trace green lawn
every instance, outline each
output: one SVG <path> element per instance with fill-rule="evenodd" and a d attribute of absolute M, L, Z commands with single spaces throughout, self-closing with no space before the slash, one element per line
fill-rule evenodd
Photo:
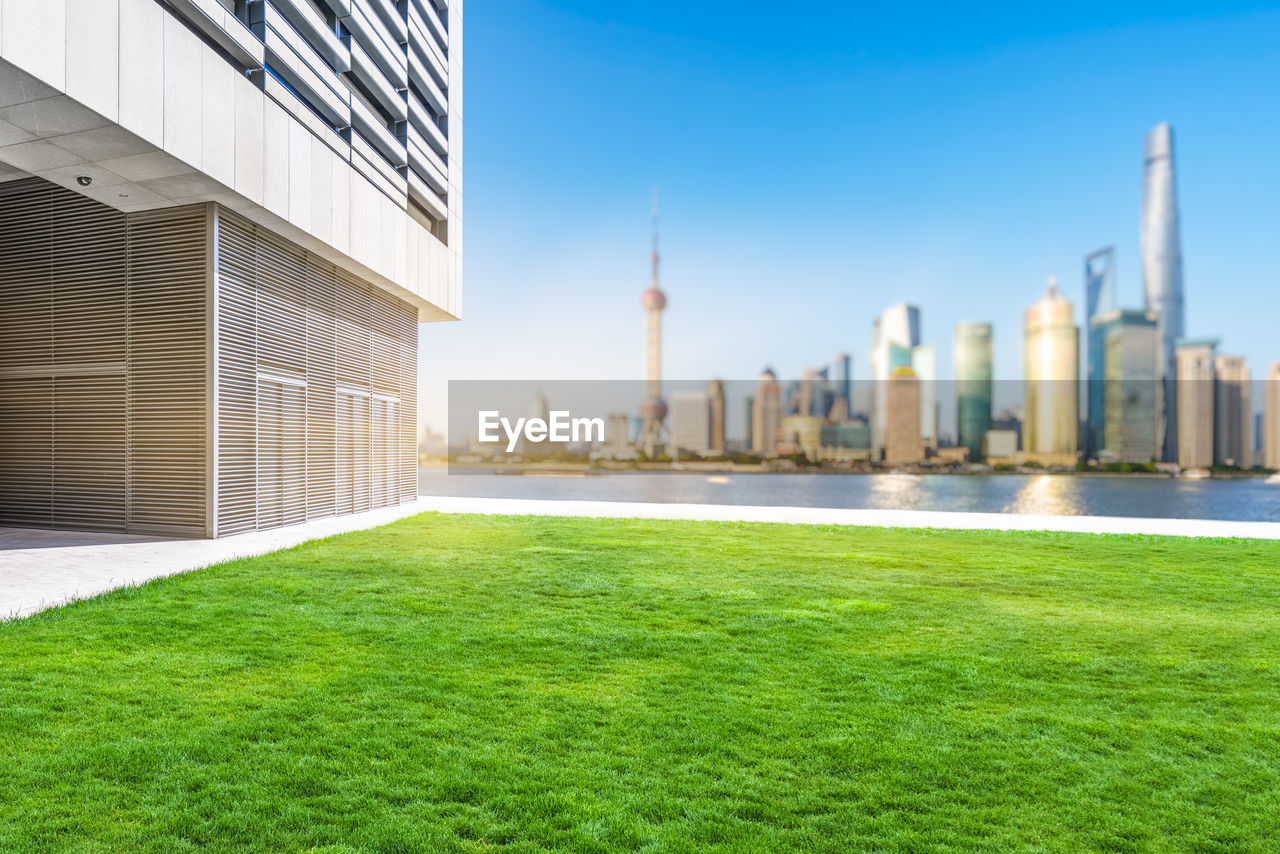
<path fill-rule="evenodd" d="M 1117 537 L 901 531 L 768 525 L 427 516 L 147 585 L 0 625 L 0 851 L 1064 851 L 1275 851 L 1280 845 L 1280 544 Z"/>

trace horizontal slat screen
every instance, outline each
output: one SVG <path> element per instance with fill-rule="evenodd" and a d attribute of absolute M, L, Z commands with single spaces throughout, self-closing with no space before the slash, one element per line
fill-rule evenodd
<path fill-rule="evenodd" d="M 0 185 L 0 525 L 199 535 L 205 533 L 205 428 L 207 300 L 206 208 L 127 215 L 38 178 Z"/>
<path fill-rule="evenodd" d="M 218 535 L 265 528 L 396 504 L 416 498 L 417 310 L 237 215 L 217 209 L 218 468 L 216 491 Z"/>
<path fill-rule="evenodd" d="M 128 323 L 129 327 L 128 413 L 129 425 L 129 526 L 131 530 L 199 536 L 206 532 L 207 379 L 208 213 L 204 206 L 135 214 L 129 217 Z"/>

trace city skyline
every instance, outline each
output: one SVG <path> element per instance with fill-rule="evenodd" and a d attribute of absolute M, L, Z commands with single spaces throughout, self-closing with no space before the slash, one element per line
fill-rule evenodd
<path fill-rule="evenodd" d="M 644 328 L 634 309 L 646 279 L 647 197 L 655 184 L 664 194 L 664 377 L 751 379 L 766 363 L 787 380 L 838 351 L 854 353 L 854 378 L 869 377 L 870 317 L 900 300 L 924 307 L 923 338 L 938 345 L 938 374 L 952 376 L 950 332 L 961 320 L 993 323 L 994 379 L 1018 379 L 1022 369 L 1021 314 L 1053 272 L 1078 308 L 1083 304 L 1080 258 L 1102 245 L 1115 246 L 1117 298 L 1124 308 L 1142 305 L 1140 222 L 1144 133 L 1164 119 L 1176 127 L 1189 335 L 1228 333 L 1230 348 L 1258 367 L 1270 359 L 1267 317 L 1280 313 L 1280 294 L 1267 284 L 1280 256 L 1269 240 L 1280 218 L 1264 188 L 1279 182 L 1274 123 L 1258 106 L 1275 98 L 1263 82 L 1280 69 L 1270 45 L 1280 30 L 1280 14 L 1248 11 L 1069 10 L 1057 21 L 987 15 L 941 55 L 933 50 L 954 15 L 923 26 L 880 16 L 860 29 L 840 10 L 819 10 L 817 22 L 783 22 L 778 33 L 742 14 L 718 30 L 708 14 L 677 15 L 625 5 L 498 3 L 475 11 L 471 91 L 485 94 L 468 126 L 468 157 L 483 164 L 469 186 L 468 277 L 484 285 L 468 292 L 469 325 L 443 329 L 424 346 L 422 362 L 453 378 L 641 378 Z M 792 105 L 788 120 L 775 127 L 745 108 L 765 96 Z M 443 424 L 443 381 L 424 373 L 424 416 Z M 534 109 L 554 76 L 551 95 L 563 124 L 538 123 Z M 668 68 L 656 59 L 692 42 L 679 67 Z M 1233 306 L 1209 298 L 1225 288 L 1237 295 Z"/>

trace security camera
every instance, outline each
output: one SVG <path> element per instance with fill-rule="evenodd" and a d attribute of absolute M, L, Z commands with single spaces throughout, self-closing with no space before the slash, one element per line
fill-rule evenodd
<path fill-rule="evenodd" d="M 89 176 L 82 176 L 77 176 L 76 180 L 79 185 L 83 187 L 88 187 L 92 182 L 92 178 Z"/>

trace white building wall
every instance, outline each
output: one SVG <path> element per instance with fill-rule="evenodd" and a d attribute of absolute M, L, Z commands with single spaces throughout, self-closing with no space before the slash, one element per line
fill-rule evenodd
<path fill-rule="evenodd" d="M 0 180 L 34 174 L 128 213 L 215 200 L 419 307 L 420 320 L 452 319 L 461 316 L 461 116 L 462 8 L 460 0 L 449 3 L 448 245 L 437 239 L 377 184 L 353 146 L 323 126 L 270 77 L 261 89 L 155 0 L 0 0 L 0 164 Z M 214 0 L 181 0 L 215 22 L 230 49 L 261 67 L 264 47 L 246 27 Z M 76 184 L 79 175 L 93 179 L 89 188 Z"/>

